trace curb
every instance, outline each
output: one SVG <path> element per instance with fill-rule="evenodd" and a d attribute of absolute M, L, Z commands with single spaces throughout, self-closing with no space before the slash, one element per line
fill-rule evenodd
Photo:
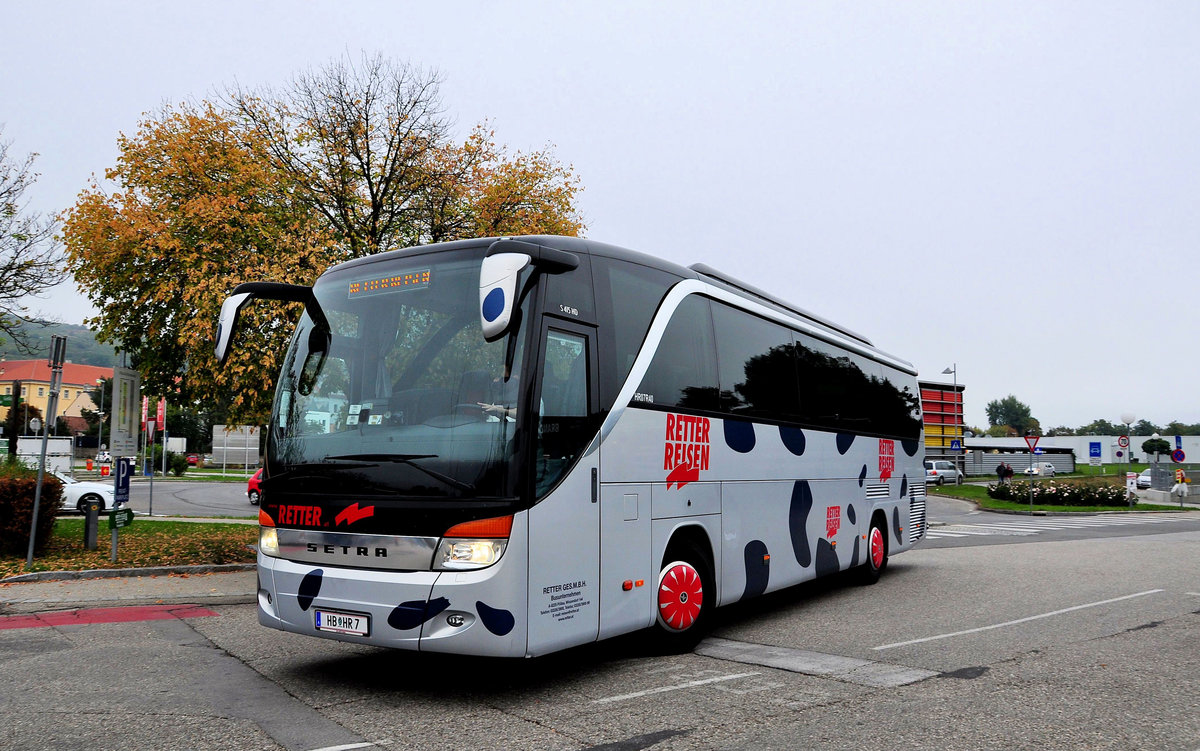
<path fill-rule="evenodd" d="M 254 570 L 257 564 L 253 563 L 239 564 L 172 566 L 116 569 L 96 569 L 77 571 L 57 571 L 35 572 L 0 579 L 0 585 L 13 583 L 86 579 L 133 577 L 178 574 L 200 574 L 236 572 Z"/>

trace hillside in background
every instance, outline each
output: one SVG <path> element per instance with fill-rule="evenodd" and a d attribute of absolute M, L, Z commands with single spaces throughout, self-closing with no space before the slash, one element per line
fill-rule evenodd
<path fill-rule="evenodd" d="M 51 336 L 57 334 L 67 336 L 66 359 L 72 363 L 107 367 L 112 367 L 118 363 L 116 350 L 111 346 L 98 343 L 93 332 L 83 325 L 51 323 L 46 325 L 34 324 L 23 324 L 22 329 L 28 332 L 35 349 L 33 355 L 20 351 L 13 342 L 7 339 L 0 343 L 0 357 L 11 360 L 20 360 L 49 358 Z"/>

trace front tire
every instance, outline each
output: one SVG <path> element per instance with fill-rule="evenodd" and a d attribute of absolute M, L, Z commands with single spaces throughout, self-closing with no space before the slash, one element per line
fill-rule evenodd
<path fill-rule="evenodd" d="M 872 522 L 867 538 L 867 552 L 866 561 L 860 568 L 860 584 L 869 585 L 876 583 L 887 566 L 888 558 L 888 544 L 886 532 L 883 524 L 877 519 Z"/>
<path fill-rule="evenodd" d="M 260 497 L 259 491 L 249 491 L 248 496 L 250 504 L 255 506 L 259 505 Z"/>
<path fill-rule="evenodd" d="M 103 498 L 101 496 L 94 494 L 88 494 L 82 497 L 81 497 L 77 504 L 77 511 L 81 514 L 85 513 L 85 507 L 92 502 L 97 502 L 101 513 L 105 512 L 105 506 Z"/>
<path fill-rule="evenodd" d="M 937 479 L 937 485 L 940 486 L 944 485 L 944 477 L 940 476 Z"/>
<path fill-rule="evenodd" d="M 658 645 L 663 652 L 675 654 L 692 651 L 703 637 L 715 605 L 715 591 L 707 564 L 702 556 L 690 551 L 686 556 L 682 556 L 664 565 L 658 579 L 656 606 L 656 628 Z"/>

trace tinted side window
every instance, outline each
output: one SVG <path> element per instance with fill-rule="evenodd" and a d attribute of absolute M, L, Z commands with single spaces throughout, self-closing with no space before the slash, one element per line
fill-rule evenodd
<path fill-rule="evenodd" d="M 721 410 L 736 414 L 765 419 L 790 421 L 796 419 L 799 408 L 796 366 L 790 329 L 718 303 L 713 303 L 713 319 L 718 343 L 717 356 L 721 394 Z"/>
<path fill-rule="evenodd" d="M 595 286 L 596 304 L 601 321 L 599 326 L 601 355 L 600 383 L 602 404 L 610 405 L 628 375 L 659 304 L 670 288 L 681 279 L 672 274 L 625 261 L 594 255 L 591 259 Z"/>
<path fill-rule="evenodd" d="M 633 403 L 651 403 L 660 406 L 716 411 L 718 385 L 716 373 L 716 361 L 708 299 L 693 295 L 685 298 L 677 308 L 665 330 L 654 357 L 639 387 Z"/>

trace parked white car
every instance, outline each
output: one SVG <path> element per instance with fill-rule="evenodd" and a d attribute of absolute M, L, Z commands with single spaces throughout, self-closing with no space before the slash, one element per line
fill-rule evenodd
<path fill-rule="evenodd" d="M 1049 462 L 1035 462 L 1032 467 L 1027 467 L 1023 469 L 1023 473 L 1027 475 L 1046 477 L 1055 477 L 1055 468 L 1053 464 Z"/>
<path fill-rule="evenodd" d="M 1136 480 L 1136 487 L 1139 489 L 1149 489 L 1152 484 L 1152 468 L 1147 468 L 1139 474 Z"/>
<path fill-rule="evenodd" d="M 54 476 L 63 484 L 63 492 L 62 509 L 67 510 L 75 510 L 82 513 L 87 502 L 99 500 L 101 512 L 111 509 L 114 504 L 114 488 L 112 484 L 79 481 L 55 471 Z"/>

